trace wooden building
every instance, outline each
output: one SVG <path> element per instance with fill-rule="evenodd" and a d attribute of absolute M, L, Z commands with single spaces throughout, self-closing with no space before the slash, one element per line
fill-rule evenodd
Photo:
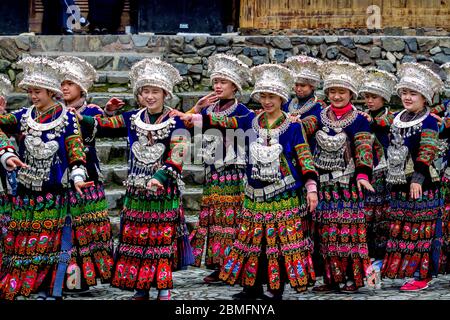
<path fill-rule="evenodd" d="M 338 29 L 347 28 L 362 29 L 383 29 L 392 27 L 427 28 L 439 28 L 450 29 L 450 0 L 240 0 L 240 29 L 273 29 L 277 30 L 290 29 L 311 29 L 315 28 Z"/>
<path fill-rule="evenodd" d="M 217 34 L 228 32 L 255 30 L 269 29 L 273 30 L 304 29 L 383 29 L 395 27 L 422 28 L 437 28 L 450 29 L 450 0 L 125 0 L 119 32 L 125 32 L 125 26 L 131 26 L 133 32 L 152 32 L 162 34 L 172 34 L 180 32 Z M 2 0 L 0 11 L 0 34 L 16 34 L 22 32 L 29 32 L 41 33 L 43 10 L 42 0 Z M 75 0 L 84 17 L 88 16 L 88 0 Z M 27 12 L 23 8 L 28 6 Z"/>

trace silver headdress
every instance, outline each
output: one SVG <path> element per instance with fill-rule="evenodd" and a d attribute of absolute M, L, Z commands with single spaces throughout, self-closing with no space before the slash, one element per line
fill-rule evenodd
<path fill-rule="evenodd" d="M 81 90 L 86 94 L 98 77 L 97 73 L 95 69 L 91 64 L 84 60 L 74 56 L 61 56 L 56 59 L 56 62 L 61 63 L 65 68 L 64 77 L 64 81 L 68 80 L 73 82 L 80 86 Z"/>
<path fill-rule="evenodd" d="M 443 69 L 446 74 L 446 83 L 449 88 L 450 86 L 450 62 L 448 62 L 446 63 L 442 65 L 441 64 L 441 69 Z"/>
<path fill-rule="evenodd" d="M 183 80 L 177 69 L 168 63 L 156 58 L 146 58 L 136 63 L 131 67 L 130 76 L 131 84 L 133 88 L 133 92 L 136 94 L 141 87 L 146 86 L 154 86 L 162 89 L 167 92 L 169 98 L 173 98 L 173 88 L 175 85 Z"/>
<path fill-rule="evenodd" d="M 9 79 L 2 75 L 0 75 L 0 96 L 6 97 L 13 89 L 12 85 Z"/>
<path fill-rule="evenodd" d="M 384 98 L 388 102 L 390 101 L 391 97 L 395 90 L 395 86 L 397 82 L 397 78 L 392 74 L 388 72 L 371 67 L 366 69 L 366 73 L 363 82 L 359 91 L 360 94 L 369 93 L 375 94 L 380 96 Z"/>
<path fill-rule="evenodd" d="M 18 66 L 23 68 L 24 72 L 24 79 L 19 83 L 19 87 L 25 89 L 31 87 L 47 89 L 56 93 L 62 96 L 61 83 L 63 78 L 64 68 L 60 64 L 45 57 L 33 57 L 29 56 L 24 58 L 17 63 Z"/>
<path fill-rule="evenodd" d="M 355 99 L 358 94 L 359 88 L 363 80 L 364 76 L 364 69 L 358 65 L 354 63 L 350 62 L 337 60 L 324 63 L 320 68 L 320 72 L 324 83 L 323 87 L 324 91 L 332 87 L 338 87 L 345 88 L 349 90 L 355 94 Z"/>
<path fill-rule="evenodd" d="M 399 90 L 404 88 L 416 91 L 422 94 L 426 99 L 430 105 L 432 104 L 434 95 L 438 93 L 442 90 L 444 86 L 443 82 L 438 75 L 434 72 L 428 67 L 424 65 L 418 63 L 410 62 L 401 64 L 398 68 L 398 73 L 399 82 L 396 86 L 397 92 L 399 92 Z"/>
<path fill-rule="evenodd" d="M 263 92 L 273 93 L 281 97 L 284 101 L 284 104 L 289 98 L 291 89 L 294 84 L 294 80 L 292 72 L 287 68 L 280 65 L 272 64 L 262 64 L 250 69 L 254 78 L 255 84 L 251 96 L 257 100 L 259 100 L 259 94 Z"/>
<path fill-rule="evenodd" d="M 215 54 L 208 59 L 208 70 L 210 74 L 211 82 L 216 78 L 222 78 L 230 81 L 235 84 L 239 91 L 241 92 L 243 87 L 248 84 L 251 80 L 250 68 L 244 63 L 236 57 L 230 55 L 224 54 Z"/>
<path fill-rule="evenodd" d="M 324 62 L 318 59 L 303 55 L 299 55 L 297 56 L 293 56 L 287 59 L 285 63 L 286 67 L 293 71 L 296 83 L 306 83 L 310 84 L 315 87 L 319 85 L 321 80 L 321 76 L 319 70 L 319 68 Z"/>

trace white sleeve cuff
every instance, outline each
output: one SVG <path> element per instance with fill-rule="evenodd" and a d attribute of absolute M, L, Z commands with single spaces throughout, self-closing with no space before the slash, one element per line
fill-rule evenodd
<path fill-rule="evenodd" d="M 70 174 L 70 179 L 75 183 L 85 181 L 87 176 L 86 171 L 86 170 L 83 166 L 77 167 L 75 166 L 72 170 Z"/>
<path fill-rule="evenodd" d="M 7 166 L 6 162 L 9 158 L 14 157 L 16 157 L 16 154 L 12 152 L 6 152 L 0 157 L 0 161 L 4 168 L 7 169 L 11 169 Z"/>

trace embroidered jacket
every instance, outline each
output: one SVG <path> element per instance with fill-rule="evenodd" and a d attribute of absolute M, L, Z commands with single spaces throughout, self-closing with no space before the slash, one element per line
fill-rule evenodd
<path fill-rule="evenodd" d="M 346 113 L 338 120 L 330 106 L 322 111 L 318 122 L 315 123 L 310 120 L 306 119 L 307 125 L 305 126 L 315 133 L 317 144 L 314 157 L 320 176 L 321 183 L 328 183 L 341 182 L 345 184 L 349 184 L 349 179 L 358 177 L 361 174 L 367 177 L 370 182 L 373 168 L 373 150 L 372 146 L 373 138 L 369 122 L 361 112 L 356 110 L 355 111 L 353 105 L 351 111 Z M 324 122 L 322 115 L 327 115 L 327 118 L 334 122 L 341 123 L 350 119 L 354 119 L 340 131 L 327 126 Z M 325 145 L 330 141 L 339 142 L 339 146 L 332 150 L 327 151 Z M 325 162 L 332 161 L 334 165 L 330 165 L 328 170 Z M 327 153 L 328 159 L 322 157 Z M 342 136 L 343 132 L 346 137 Z M 323 161 L 324 165 L 320 165 Z"/>
<path fill-rule="evenodd" d="M 237 145 L 227 138 L 226 129 L 228 129 L 218 126 L 213 126 L 208 122 L 204 122 L 202 128 L 202 135 L 203 161 L 206 167 L 207 173 L 215 170 L 219 171 L 228 165 L 240 165 L 245 166 L 245 158 L 243 162 L 237 158 L 238 152 Z M 206 116 L 212 112 L 218 115 L 225 115 L 229 117 L 245 117 L 251 112 L 244 104 L 240 103 L 233 107 L 234 98 L 221 107 L 217 106 L 213 109 L 213 106 L 206 107 L 199 113 L 203 116 Z M 208 134 L 208 130 L 212 128 L 219 130 L 220 135 L 223 139 L 219 140 L 210 134 Z M 187 113 L 193 113 L 192 110 Z"/>
<path fill-rule="evenodd" d="M 152 177 L 158 180 L 163 184 L 167 182 L 170 177 L 176 180 L 181 177 L 183 158 L 187 150 L 187 138 L 184 124 L 178 117 L 173 117 L 174 126 L 171 126 L 169 134 L 164 139 L 155 141 L 154 145 L 155 149 L 149 151 L 152 152 L 160 152 L 160 157 L 155 161 L 160 164 L 151 169 L 149 164 L 147 169 L 142 168 L 145 181 L 143 187 Z M 133 123 L 133 118 L 142 110 L 132 110 L 119 115 L 110 117 L 102 117 L 98 116 L 94 117 L 84 116 L 81 124 L 96 130 L 96 137 L 127 137 L 131 148 L 128 157 L 130 165 L 128 169 L 129 180 L 131 175 L 135 175 L 133 164 L 136 160 L 137 153 L 142 146 L 140 144 L 138 134 L 136 127 Z M 150 115 L 150 122 L 153 123 L 163 114 Z M 170 118 L 167 113 L 162 119 L 160 123 L 167 121 Z M 140 114 L 140 120 L 144 121 L 145 111 Z M 175 135 L 174 131 L 179 131 Z"/>
<path fill-rule="evenodd" d="M 84 144 L 85 148 L 86 158 L 86 169 L 88 174 L 89 180 L 94 181 L 98 181 L 101 170 L 100 169 L 100 165 L 95 145 L 95 132 L 89 127 L 81 125 L 81 131 Z M 94 117 L 95 116 L 103 116 L 104 114 L 103 110 L 98 106 L 94 104 L 89 104 L 85 103 L 81 111 L 81 115 L 86 116 Z"/>
<path fill-rule="evenodd" d="M 282 106 L 282 110 L 291 114 L 296 114 L 296 111 L 303 109 L 307 109 L 302 113 L 297 116 L 302 120 L 307 120 L 302 122 L 312 153 L 314 152 L 316 145 L 315 134 L 314 130 L 309 126 L 313 126 L 318 123 L 320 117 L 320 113 L 326 106 L 325 102 L 315 97 L 314 91 L 310 96 L 304 99 L 299 99 L 296 97 L 291 99 L 286 103 Z"/>
<path fill-rule="evenodd" d="M 430 173 L 430 169 L 433 168 L 433 162 L 436 158 L 438 153 L 438 137 L 439 131 L 437 121 L 430 113 L 422 122 L 420 130 L 415 131 L 415 133 L 409 136 L 405 136 L 403 145 L 407 147 L 411 159 L 413 164 L 413 170 L 412 181 L 418 183 L 422 184 L 431 182 L 432 178 Z M 392 142 L 395 137 L 392 133 L 390 139 L 390 143 L 392 146 Z M 405 173 L 408 175 L 408 165 Z"/>
<path fill-rule="evenodd" d="M 271 182 L 252 177 L 252 174 L 255 169 L 255 163 L 252 163 L 251 157 L 247 158 L 246 172 L 248 183 L 246 190 L 246 195 L 257 200 L 262 201 L 266 200 L 286 190 L 296 190 L 305 184 L 308 179 L 317 180 L 317 172 L 314 166 L 311 152 L 308 144 L 306 140 L 304 131 L 299 123 L 290 123 L 287 129 L 278 136 L 278 141 L 282 148 L 279 158 L 273 161 L 278 164 L 275 169 L 282 174 L 277 182 Z M 240 117 L 218 117 L 211 115 L 203 115 L 204 126 L 220 126 L 224 128 L 237 129 L 241 129 L 248 134 L 251 149 L 253 144 L 258 137 L 258 133 L 254 129 L 254 122 L 259 121 L 258 123 L 261 128 L 266 128 L 265 113 L 260 114 L 259 119 L 256 117 L 254 112 L 250 112 L 246 116 Z M 285 118 L 284 115 L 274 123 L 270 129 L 275 130 Z M 263 143 L 266 147 L 269 141 L 266 138 Z"/>
<path fill-rule="evenodd" d="M 385 160 L 387 156 L 387 149 L 389 145 L 389 135 L 390 127 L 394 118 L 393 114 L 390 110 L 384 107 L 374 112 L 369 111 L 369 115 L 371 116 L 372 120 L 370 124 L 371 129 L 375 136 L 373 147 L 374 155 L 374 168 L 376 168 L 384 156 Z"/>
<path fill-rule="evenodd" d="M 439 137 L 442 141 L 443 145 L 442 144 L 442 149 L 444 149 L 443 162 L 445 165 L 445 174 L 449 179 L 450 175 L 450 146 L 449 148 L 450 142 L 450 98 L 438 106 L 440 109 L 435 108 L 430 111 L 436 114 L 441 113 L 443 118 L 443 122 L 440 127 L 439 132 L 440 130 Z"/>
<path fill-rule="evenodd" d="M 46 113 L 37 118 L 35 107 L 24 108 L 13 113 L 5 115 L 0 115 L 0 128 L 5 128 L 11 134 L 17 134 L 22 133 L 19 137 L 19 158 L 30 166 L 30 170 L 19 169 L 18 180 L 20 184 L 26 184 L 25 187 L 36 189 L 30 185 L 29 175 L 39 176 L 41 174 L 32 170 L 41 170 L 48 169 L 50 173 L 41 181 L 42 185 L 39 189 L 45 190 L 60 189 L 68 186 L 69 176 L 69 172 L 73 167 L 86 164 L 86 157 L 77 119 L 73 113 L 67 112 L 63 106 L 59 104 L 49 112 Z M 49 124 L 60 119 L 63 113 L 67 113 L 64 119 L 58 127 L 42 131 L 42 135 L 37 135 L 40 139 L 41 144 L 37 144 L 38 141 L 34 138 L 36 131 L 28 125 L 27 118 L 35 119 L 34 123 L 43 124 Z M 44 145 L 47 153 L 49 166 L 41 168 L 35 163 L 46 163 L 40 161 L 41 155 L 37 155 L 41 150 Z M 34 181 L 39 183 L 39 179 Z"/>

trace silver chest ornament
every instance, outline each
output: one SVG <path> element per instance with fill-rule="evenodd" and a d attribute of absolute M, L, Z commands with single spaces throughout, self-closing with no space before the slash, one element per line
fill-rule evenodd
<path fill-rule="evenodd" d="M 409 150 L 405 144 L 405 138 L 408 138 L 421 132 L 423 120 L 429 115 L 430 111 L 428 108 L 424 115 L 411 121 L 402 121 L 401 117 L 407 110 L 401 111 L 394 119 L 391 130 L 392 139 L 387 151 L 387 162 L 388 167 L 386 179 L 386 182 L 392 184 L 403 184 L 407 183 L 407 176 L 414 171 L 413 165 Z"/>
<path fill-rule="evenodd" d="M 289 113 L 296 116 L 300 117 L 304 114 L 308 112 L 314 107 L 317 102 L 317 97 L 312 97 L 314 98 L 309 99 L 303 106 L 299 107 L 298 100 L 298 98 L 296 98 L 292 99 L 288 107 Z"/>
<path fill-rule="evenodd" d="M 331 120 L 328 114 L 330 107 L 328 107 L 321 111 L 320 117 L 324 127 L 316 133 L 316 137 L 317 145 L 314 156 L 314 162 L 316 167 L 326 171 L 342 171 L 346 169 L 345 157 L 346 145 L 348 137 L 343 129 L 348 126 L 351 125 L 356 118 L 358 113 L 354 107 L 351 114 L 342 120 Z M 334 135 L 330 134 L 332 129 L 335 133 Z"/>
<path fill-rule="evenodd" d="M 220 161 L 222 159 L 216 159 L 217 148 L 224 144 L 223 138 L 217 135 L 210 135 L 204 134 L 202 136 L 201 147 L 197 156 L 201 157 L 204 161 L 205 164 L 210 165 L 215 164 L 216 168 L 220 167 L 219 162 L 223 163 L 223 161 Z M 218 101 L 213 104 L 206 109 L 206 113 L 209 115 L 212 115 L 216 117 L 228 117 L 237 109 L 238 103 L 237 99 L 234 99 L 234 104 L 222 111 L 215 111 L 219 106 L 220 101 Z"/>
<path fill-rule="evenodd" d="M 198 156 L 202 158 L 205 164 L 210 165 L 214 163 L 215 161 L 217 148 L 221 144 L 221 140 L 219 136 L 215 135 L 210 135 L 204 134 L 206 135 L 202 135 L 202 146 L 199 151 Z"/>
<path fill-rule="evenodd" d="M 165 144 L 156 141 L 166 139 L 170 134 L 176 123 L 175 118 L 170 118 L 162 123 L 154 124 L 145 123 L 141 118 L 141 115 L 146 111 L 145 107 L 131 118 L 131 128 L 135 130 L 138 138 L 131 146 L 131 150 L 134 156 L 132 161 L 130 173 L 127 179 L 124 183 L 125 186 L 133 186 L 139 188 L 146 188 L 148 182 L 156 171 L 162 166 L 162 157 L 166 149 Z M 148 137 L 149 134 L 152 138 L 150 141 Z"/>
<path fill-rule="evenodd" d="M 288 129 L 290 122 L 288 114 L 284 112 L 285 120 L 278 128 L 269 130 L 261 128 L 259 124 L 259 119 L 263 113 L 254 118 L 252 124 L 253 128 L 258 135 L 258 139 L 250 144 L 250 158 L 253 166 L 251 175 L 252 179 L 270 182 L 276 182 L 281 179 L 280 164 L 280 156 L 283 151 L 283 147 L 278 141 L 278 137 Z M 263 144 L 269 139 L 269 144 L 267 145 Z"/>
<path fill-rule="evenodd" d="M 55 140 L 65 133 L 65 129 L 68 123 L 67 109 L 64 108 L 59 117 L 50 123 L 38 123 L 31 117 L 31 113 L 34 107 L 30 107 L 21 119 L 21 130 L 25 136 L 24 142 L 25 148 L 24 161 L 29 167 L 20 169 L 18 173 L 18 181 L 25 186 L 35 191 L 42 191 L 42 187 L 43 183 L 49 180 L 51 168 L 58 150 L 59 150 L 59 143 Z M 79 133 L 78 129 L 78 125 L 74 122 L 74 133 Z M 43 142 L 42 135 L 46 134 L 48 142 Z"/>

